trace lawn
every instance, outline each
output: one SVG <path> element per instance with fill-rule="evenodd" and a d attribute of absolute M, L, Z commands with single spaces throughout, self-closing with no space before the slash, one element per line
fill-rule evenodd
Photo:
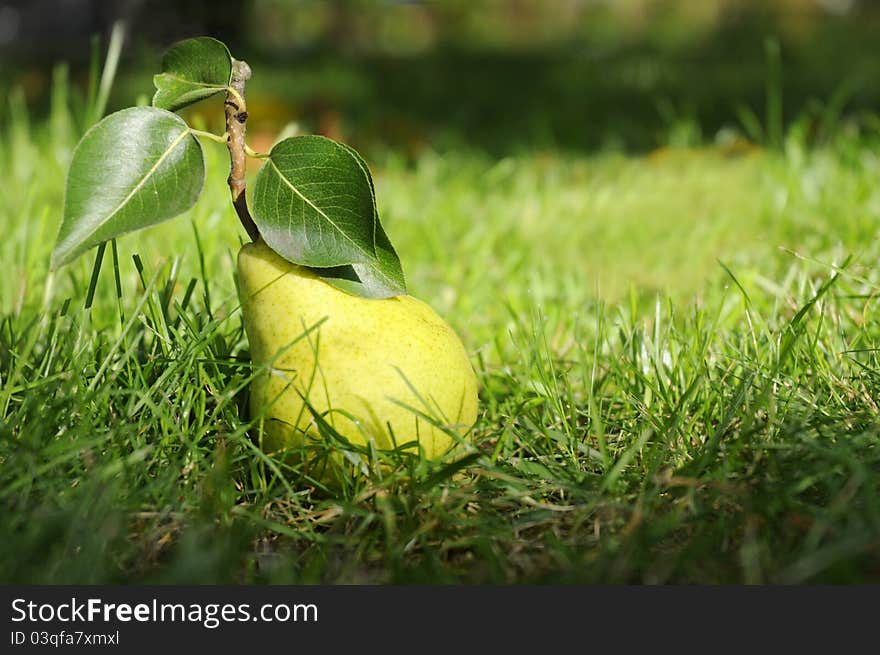
<path fill-rule="evenodd" d="M 468 149 L 424 150 L 414 158 L 369 153 L 383 223 L 401 256 L 410 292 L 429 303 L 460 332 L 481 383 L 481 413 L 471 435 L 477 452 L 456 468 L 397 457 L 334 490 L 300 476 L 297 470 L 259 453 L 245 407 L 250 369 L 236 291 L 234 259 L 243 235 L 228 199 L 226 150 L 207 141 L 208 189 L 194 210 L 170 222 L 122 238 L 107 247 L 97 276 L 94 251 L 52 275 L 47 268 L 60 217 L 66 167 L 79 133 L 59 86 L 50 117 L 34 122 L 15 93 L 0 134 L 0 173 L 6 190 L 0 212 L 0 509 L 0 581 L 28 583 L 811 583 L 880 581 L 880 323 L 876 320 L 880 218 L 880 136 L 876 121 L 841 122 L 816 143 L 794 124 L 781 151 L 723 139 L 698 148 L 664 148 L 642 155 L 527 150 L 501 159 Z"/>

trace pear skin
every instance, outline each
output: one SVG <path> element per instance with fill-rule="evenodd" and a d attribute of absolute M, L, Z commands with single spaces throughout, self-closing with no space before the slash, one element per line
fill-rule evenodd
<path fill-rule="evenodd" d="M 453 329 L 424 302 L 408 295 L 382 299 L 367 299 L 339 290 L 306 269 L 286 261 L 260 240 L 242 247 L 238 256 L 239 291 L 252 360 L 258 370 L 250 389 L 251 417 L 263 417 L 262 448 L 270 453 L 301 447 L 306 438 L 320 438 L 318 425 L 308 405 L 349 442 L 389 449 L 417 443 L 426 458 L 435 459 L 455 450 L 458 441 L 421 414 L 463 436 L 476 421 L 478 405 L 478 383 L 465 348 Z"/>

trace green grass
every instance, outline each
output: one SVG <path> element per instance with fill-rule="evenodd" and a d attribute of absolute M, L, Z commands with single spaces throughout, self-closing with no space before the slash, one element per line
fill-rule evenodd
<path fill-rule="evenodd" d="M 61 210 L 65 169 L 79 129 L 60 99 L 46 124 L 30 125 L 22 99 L 14 94 L 0 138 L 0 175 L 6 189 L 0 215 L 0 488 L 0 581 L 25 583 L 184 582 L 356 583 L 361 582 L 855 583 L 880 580 L 880 326 L 877 321 L 880 202 L 878 132 L 845 124 L 819 148 L 806 149 L 792 128 L 783 154 L 715 147 L 663 150 L 642 158 L 531 153 L 496 161 L 476 152 L 426 153 L 410 164 L 389 155 L 373 162 L 382 219 L 401 256 L 411 290 L 453 323 L 467 345 L 481 383 L 481 413 L 472 435 L 478 453 L 460 470 L 397 458 L 334 493 L 259 453 L 245 409 L 249 366 L 234 280 L 234 258 L 242 236 L 224 188 L 227 163 L 224 148 L 206 142 L 210 182 L 200 203 L 186 215 L 108 246 L 93 286 L 94 251 L 51 277 L 46 269 Z"/>

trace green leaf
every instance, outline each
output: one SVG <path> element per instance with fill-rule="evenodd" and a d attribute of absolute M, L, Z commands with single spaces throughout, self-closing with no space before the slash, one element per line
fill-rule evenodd
<path fill-rule="evenodd" d="M 311 268 L 314 272 L 331 284 L 351 294 L 371 298 L 382 298 L 406 294 L 405 280 L 399 259 L 380 223 L 377 227 L 377 247 L 378 261 L 374 262 L 349 265 L 327 269 L 323 268 Z"/>
<path fill-rule="evenodd" d="M 217 94 L 226 92 L 230 82 L 232 71 L 232 57 L 226 45 L 215 39 L 208 37 L 199 37 L 181 41 L 173 45 L 165 54 L 162 61 L 162 72 L 154 76 L 154 84 L 157 89 L 152 102 L 153 106 L 171 111 L 176 111 L 189 105 Z"/>
<path fill-rule="evenodd" d="M 332 284 L 352 294 L 373 298 L 389 297 L 406 293 L 405 279 L 399 259 L 380 222 L 376 208 L 374 184 L 367 164 L 356 150 L 345 144 L 340 144 L 353 155 L 366 173 L 369 180 L 375 214 L 377 262 L 350 265 L 344 275 L 334 276 L 315 268 L 316 273 Z"/>
<path fill-rule="evenodd" d="M 345 145 L 320 136 L 301 136 L 283 140 L 273 148 L 266 163 L 257 175 L 252 202 L 253 218 L 267 244 L 288 261 L 313 268 L 328 281 L 349 292 L 368 297 L 386 297 L 405 293 L 404 279 L 399 260 L 379 221 L 372 179 L 367 165 L 357 152 Z"/>
<path fill-rule="evenodd" d="M 399 259 L 382 226 L 377 221 L 377 257 L 378 261 L 365 264 L 354 264 L 353 267 L 365 289 L 358 294 L 370 297 L 386 297 L 406 293 L 405 279 Z"/>
<path fill-rule="evenodd" d="M 300 136 L 286 139 L 273 147 L 266 162 L 257 175 L 253 197 L 253 217 L 264 239 L 271 248 L 290 261 L 306 266 L 327 267 L 366 262 L 376 259 L 375 236 L 376 215 L 372 190 L 368 175 L 354 156 L 342 145 L 321 136 Z"/>
<path fill-rule="evenodd" d="M 114 113 L 102 120 L 86 133 L 74 151 L 68 175 L 63 217 L 52 258 L 53 269 L 69 262 L 88 249 L 117 236 L 167 220 L 191 208 L 199 197 L 205 181 L 205 167 L 201 146 L 180 117 L 167 111 L 151 107 L 135 107 Z"/>

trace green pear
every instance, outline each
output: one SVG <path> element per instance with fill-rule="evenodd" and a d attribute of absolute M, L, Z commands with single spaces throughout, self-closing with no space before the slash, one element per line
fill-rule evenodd
<path fill-rule="evenodd" d="M 253 363 L 260 368 L 250 387 L 250 408 L 253 417 L 264 417 L 262 447 L 266 452 L 293 451 L 310 438 L 320 438 L 318 425 L 308 405 L 349 442 L 388 449 L 416 443 L 427 458 L 437 458 L 455 450 L 459 440 L 434 425 L 434 421 L 463 436 L 476 421 L 478 383 L 464 346 L 452 328 L 426 304 L 409 295 L 380 299 L 369 299 L 349 294 L 325 282 L 309 270 L 284 260 L 261 240 L 241 247 L 238 258 L 238 273 L 244 323 Z"/>

